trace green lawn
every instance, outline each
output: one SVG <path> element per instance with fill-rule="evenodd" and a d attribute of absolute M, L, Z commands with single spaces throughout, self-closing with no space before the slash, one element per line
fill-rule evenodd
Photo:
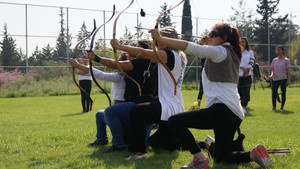
<path fill-rule="evenodd" d="M 95 119 L 95 111 L 99 109 L 103 109 L 109 104 L 103 94 L 91 96 L 95 99 L 93 113 L 81 114 L 80 95 L 66 96 L 38 97 L 14 98 L 0 98 L 0 168 L 85 168 L 101 168 L 105 169 L 110 168 L 132 168 L 143 169 L 147 168 L 166 169 L 179 168 L 191 160 L 191 156 L 188 152 L 176 151 L 172 152 L 163 150 L 149 148 L 148 158 L 134 161 L 125 161 L 124 159 L 131 154 L 128 152 L 122 152 L 107 154 L 101 153 L 110 145 L 98 148 L 91 148 L 86 146 L 89 142 L 94 140 L 96 132 Z M 251 91 L 251 99 L 246 117 L 241 126 L 241 130 L 247 136 L 244 142 L 244 146 L 248 151 L 257 144 L 262 143 L 268 148 L 274 148 L 287 147 L 291 148 L 291 153 L 286 155 L 271 155 L 274 162 L 273 168 L 281 169 L 284 168 L 300 168 L 300 88 L 287 88 L 287 99 L 285 111 L 271 111 L 271 92 L 269 88 L 263 90 L 259 88 Z M 237 166 L 215 165 L 212 168 L 219 169 L 231 169 L 258 168 L 259 166 L 255 163 L 236 165 Z M 185 103 L 185 108 L 188 109 L 197 96 L 198 91 L 194 90 L 192 91 L 183 91 Z M 208 134 L 213 136 L 213 131 L 204 130 L 192 130 L 197 140 L 203 140 Z"/>

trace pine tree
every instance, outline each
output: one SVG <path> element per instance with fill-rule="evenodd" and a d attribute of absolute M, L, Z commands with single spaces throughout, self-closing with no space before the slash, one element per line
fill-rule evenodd
<path fill-rule="evenodd" d="M 34 52 L 32 54 L 28 59 L 28 64 L 31 66 L 42 66 L 41 55 L 41 51 L 38 50 L 38 46 L 36 46 L 36 48 Z"/>
<path fill-rule="evenodd" d="M 91 32 L 88 31 L 86 26 L 84 21 L 81 27 L 81 29 L 77 35 L 77 40 L 78 42 L 89 35 Z M 78 48 L 81 49 L 86 49 L 89 45 L 88 41 L 85 41 L 81 43 Z M 84 54 L 84 51 L 82 50 L 78 50 L 77 53 L 77 57 L 78 57 Z"/>
<path fill-rule="evenodd" d="M 69 42 L 67 41 L 71 42 L 72 41 L 68 40 L 66 34 L 66 29 L 64 28 L 65 22 L 64 17 L 63 8 L 60 8 L 60 13 L 59 15 L 61 20 L 60 21 L 60 27 L 61 25 L 59 36 L 56 43 L 56 48 L 54 52 L 54 57 L 67 57 L 67 50 L 71 51 L 70 50 L 70 48 L 71 44 L 66 44 Z"/>
<path fill-rule="evenodd" d="M 0 57 L 0 61 L 3 66 L 17 66 L 21 64 L 21 56 L 18 52 L 16 46 L 15 40 L 11 37 L 9 37 L 7 29 L 7 24 L 5 24 L 4 27 L 4 33 L 3 31 L 4 37 L 2 42 L 0 42 L 1 48 Z"/>
<path fill-rule="evenodd" d="M 164 13 L 161 18 L 160 23 L 160 27 L 172 26 L 174 24 L 171 20 L 171 16 L 170 18 L 171 13 L 172 12 L 168 11 Z M 164 11 L 168 9 L 168 7 L 166 3 L 166 1 L 162 7 L 161 5 L 161 9 L 163 10 L 159 11 L 159 15 L 160 14 Z"/>
<path fill-rule="evenodd" d="M 189 0 L 185 0 L 183 8 L 182 22 L 181 26 L 182 24 L 182 29 L 181 33 L 185 35 L 192 35 L 193 26 L 192 24 L 192 20 L 191 9 L 190 2 Z M 188 41 L 192 41 L 192 38 L 189 36 L 183 36 L 182 40 L 183 39 Z"/>

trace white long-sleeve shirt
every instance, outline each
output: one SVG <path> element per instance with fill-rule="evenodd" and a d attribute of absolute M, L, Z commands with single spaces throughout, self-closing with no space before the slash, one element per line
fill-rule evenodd
<path fill-rule="evenodd" d="M 248 51 L 249 50 L 245 50 L 242 54 L 241 62 L 240 63 L 240 67 L 249 68 L 250 68 L 249 73 L 248 71 L 248 76 L 252 76 L 253 74 L 253 70 L 251 69 L 254 65 L 254 55 L 252 50 Z M 239 72 L 239 76 L 242 77 L 244 76 L 244 70 L 243 72 L 240 68 Z"/>
<path fill-rule="evenodd" d="M 208 79 L 204 68 L 202 72 L 202 77 L 203 89 L 205 94 L 206 100 L 206 106 L 207 108 L 217 103 L 222 103 L 226 105 L 231 111 L 241 119 L 244 119 L 244 115 L 242 107 L 239 100 L 240 97 L 237 88 L 237 84 L 233 83 L 223 82 L 213 82 Z M 187 48 L 184 52 L 195 55 L 195 57 L 198 56 L 202 58 L 207 58 L 216 63 L 219 63 L 226 59 L 227 55 L 227 51 L 226 50 L 222 45 L 229 45 L 231 44 L 227 42 L 221 45 L 215 46 L 204 45 L 202 46 L 192 42 L 189 42 Z"/>
<path fill-rule="evenodd" d="M 110 81 L 112 82 L 111 87 L 111 93 L 114 100 L 125 101 L 124 96 L 125 88 L 126 82 L 125 84 L 124 76 L 119 72 L 107 73 L 97 69 L 93 68 L 93 71 L 95 78 L 102 80 Z"/>

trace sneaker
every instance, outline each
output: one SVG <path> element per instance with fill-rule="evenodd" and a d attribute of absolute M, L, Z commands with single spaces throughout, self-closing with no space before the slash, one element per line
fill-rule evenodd
<path fill-rule="evenodd" d="M 138 154 L 134 154 L 126 158 L 126 160 L 132 160 L 146 158 L 147 157 L 147 153 L 142 154 L 136 153 Z"/>
<path fill-rule="evenodd" d="M 105 153 L 109 153 L 119 151 L 119 152 L 122 151 L 126 150 L 126 146 L 119 147 L 113 146 L 108 149 L 103 152 Z"/>
<path fill-rule="evenodd" d="M 243 113 L 246 114 L 247 113 L 246 108 L 243 108 Z"/>
<path fill-rule="evenodd" d="M 181 167 L 181 169 L 196 169 L 194 168 L 199 169 L 208 169 L 209 167 L 209 158 L 207 157 L 206 156 L 204 160 L 200 160 L 198 157 L 194 157 L 192 161 L 188 164 L 184 166 Z"/>
<path fill-rule="evenodd" d="M 255 162 L 259 165 L 264 168 L 268 168 L 267 167 L 272 165 L 273 163 L 273 162 L 266 149 L 263 145 L 259 144 L 253 148 L 250 152 L 250 153 L 254 154 L 255 158 Z"/>
<path fill-rule="evenodd" d="M 212 142 L 215 142 L 214 138 L 210 137 L 212 136 L 207 135 L 204 142 L 208 145 L 208 148 L 210 146 Z"/>
<path fill-rule="evenodd" d="M 276 111 L 276 107 L 274 107 L 273 106 L 272 111 Z"/>
<path fill-rule="evenodd" d="M 284 108 L 282 107 L 279 109 L 282 111 L 284 111 Z"/>
<path fill-rule="evenodd" d="M 92 146 L 91 147 L 95 146 L 99 146 L 108 144 L 108 142 L 106 139 L 105 141 L 95 140 L 95 141 L 88 144 L 88 146 Z"/>

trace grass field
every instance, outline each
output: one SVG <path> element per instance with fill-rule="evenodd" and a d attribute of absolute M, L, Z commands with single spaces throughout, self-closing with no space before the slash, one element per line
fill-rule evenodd
<path fill-rule="evenodd" d="M 108 154 L 101 153 L 111 144 L 103 147 L 93 148 L 85 146 L 90 142 L 94 140 L 96 132 L 95 119 L 95 112 L 99 109 L 104 109 L 108 104 L 104 95 L 94 95 L 91 97 L 96 99 L 92 113 L 81 114 L 80 95 L 73 95 L 71 96 L 31 97 L 13 98 L 0 98 L 0 168 L 75 168 L 101 168 L 105 169 L 110 168 L 129 169 L 133 168 L 140 169 L 168 169 L 179 168 L 190 161 L 191 155 L 186 151 L 176 151 L 172 152 L 164 150 L 149 148 L 148 158 L 134 161 L 125 161 L 124 159 L 131 154 L 128 152 L 120 152 Z M 268 148 L 274 148 L 287 147 L 291 148 L 291 153 L 286 155 L 271 155 L 274 162 L 273 168 L 279 169 L 286 168 L 293 169 L 300 168 L 300 88 L 287 88 L 287 99 L 285 111 L 271 111 L 271 93 L 270 89 L 263 90 L 260 88 L 255 90 L 251 90 L 251 100 L 246 117 L 241 126 L 241 130 L 246 136 L 244 143 L 245 149 L 249 150 L 259 143 L 263 144 Z M 235 169 L 260 168 L 257 164 L 253 162 L 248 164 L 234 165 L 215 165 L 211 168 L 218 169 Z M 183 91 L 185 103 L 185 108 L 188 109 L 197 96 L 198 91 L 197 90 Z M 213 132 L 208 130 L 192 130 L 197 140 L 203 140 L 208 134 L 213 136 Z"/>

